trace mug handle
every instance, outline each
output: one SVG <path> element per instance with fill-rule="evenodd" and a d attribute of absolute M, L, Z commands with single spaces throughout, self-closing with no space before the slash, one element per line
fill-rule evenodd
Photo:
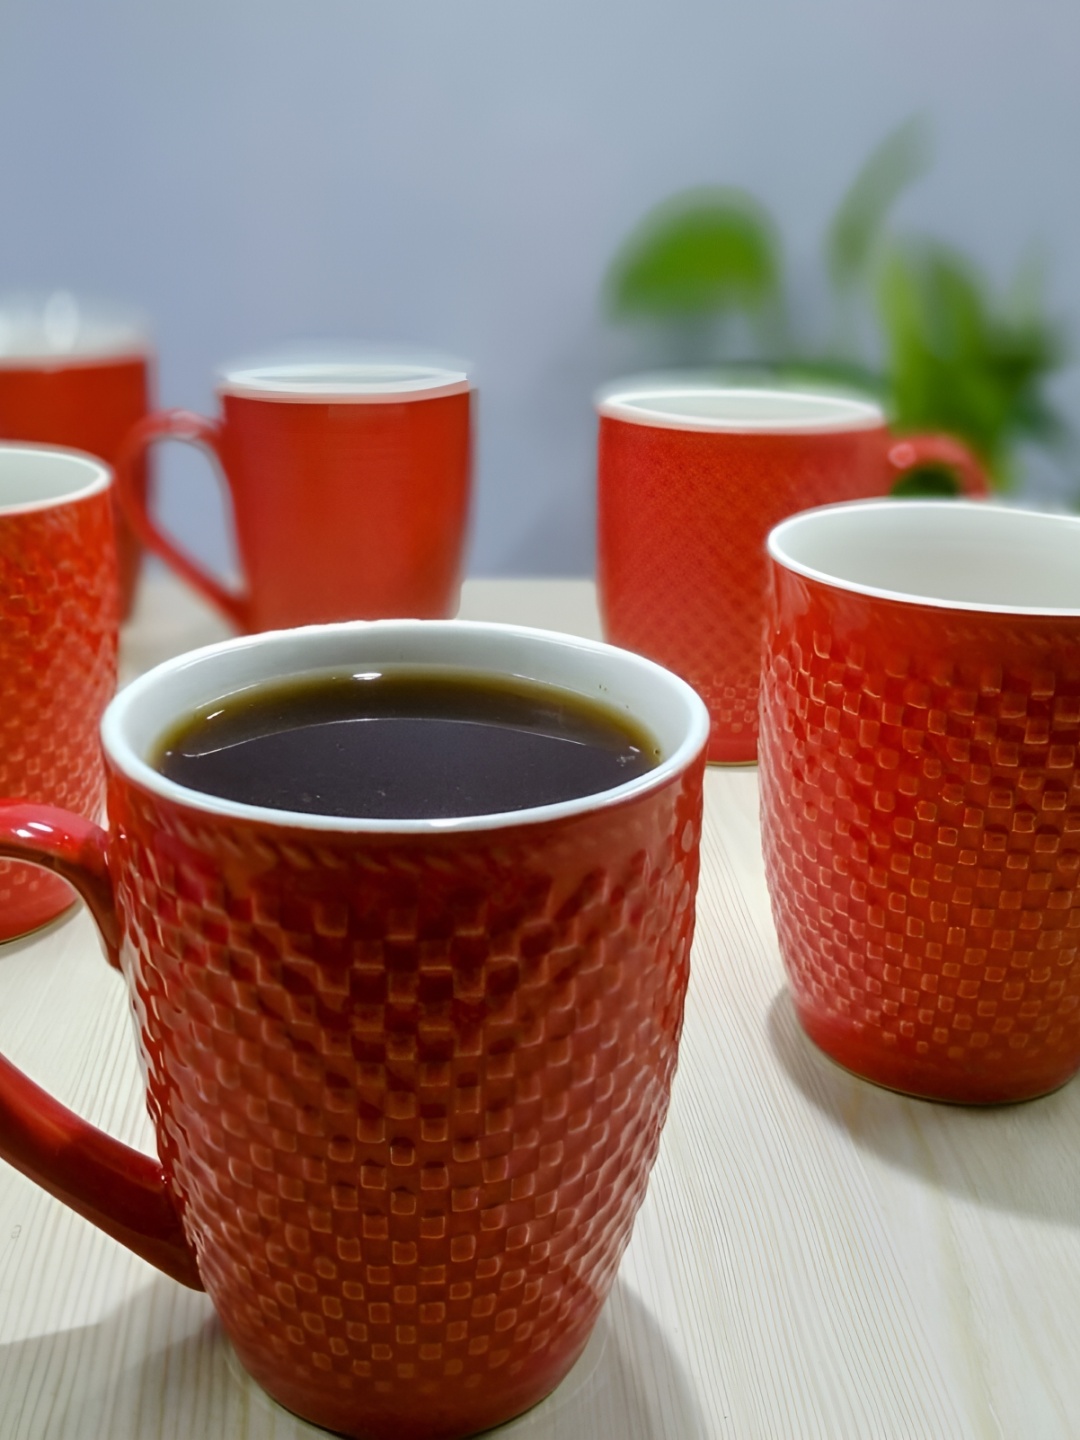
<path fill-rule="evenodd" d="M 146 548 L 159 556 L 243 632 L 249 628 L 250 601 L 247 594 L 227 588 L 159 528 L 149 512 L 147 491 L 139 484 L 137 463 L 145 449 L 157 440 L 174 439 L 201 446 L 211 454 L 228 486 L 228 475 L 222 455 L 222 430 L 219 422 L 207 420 L 192 412 L 177 409 L 153 413 L 137 422 L 126 435 L 115 462 L 117 492 L 121 508 L 131 528 Z"/>
<path fill-rule="evenodd" d="M 188 1244 L 160 1162 L 118 1141 L 79 1118 L 0 1055 L 0 1156 L 37 1184 L 162 1272 L 192 1289 L 203 1290 L 194 1251 Z M 99 928 L 108 959 L 117 969 L 120 927 L 109 874 L 106 832 L 83 818 L 52 807 L 17 800 L 0 802 L 0 856 L 39 865 L 68 881 L 86 902 Z"/>
<path fill-rule="evenodd" d="M 887 461 L 894 472 L 894 483 L 912 470 L 928 465 L 946 468 L 954 474 L 962 493 L 971 498 L 986 498 L 992 491 L 984 468 L 969 447 L 954 438 L 941 434 L 919 433 L 892 438 L 887 453 Z"/>

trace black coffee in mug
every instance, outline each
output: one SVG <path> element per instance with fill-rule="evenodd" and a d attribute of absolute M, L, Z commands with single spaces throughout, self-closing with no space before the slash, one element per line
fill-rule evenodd
<path fill-rule="evenodd" d="M 244 804 L 337 817 L 398 820 L 451 818 L 518 810 L 560 802 L 612 788 L 647 772 L 660 761 L 658 745 L 636 722 L 595 700 L 520 678 L 389 667 L 378 672 L 301 677 L 241 691 L 201 708 L 164 737 L 152 762 L 165 777 L 191 789 Z"/>

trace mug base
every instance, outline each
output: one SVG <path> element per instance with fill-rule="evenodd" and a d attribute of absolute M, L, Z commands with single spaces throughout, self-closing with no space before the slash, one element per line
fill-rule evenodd
<path fill-rule="evenodd" d="M 274 1365 L 274 1356 L 248 1352 L 226 1331 L 232 1370 L 256 1383 L 267 1401 L 310 1425 L 351 1440 L 467 1440 L 517 1419 L 544 1402 L 567 1380 L 587 1348 L 597 1325 L 595 1315 L 586 1326 L 552 1357 L 515 1381 L 496 1383 L 498 1373 L 484 1375 L 485 1384 L 468 1384 L 468 1371 L 434 1388 L 415 1380 L 358 1386 L 346 1396 L 316 1381 L 286 1377 Z"/>
<path fill-rule="evenodd" d="M 711 765 L 738 766 L 749 766 L 758 764 L 757 743 L 756 735 L 746 738 L 715 737 L 710 737 L 706 752 L 706 762 Z"/>
<path fill-rule="evenodd" d="M 947 1066 L 904 1053 L 883 1054 L 880 1047 L 867 1044 L 847 1028 L 809 1014 L 796 1004 L 795 1009 L 802 1029 L 819 1051 L 846 1073 L 900 1095 L 936 1103 L 975 1107 L 1022 1103 L 1044 1097 L 1062 1088 L 1077 1074 L 1078 1065 L 1051 1070 L 1015 1072 L 1005 1075 Z"/>
<path fill-rule="evenodd" d="M 564 1406 L 577 1404 L 582 1394 L 595 1393 L 596 1380 L 610 1341 L 611 1324 L 604 1309 L 585 1345 L 567 1373 L 535 1401 L 490 1429 L 475 1434 L 492 1433 L 549 1403 L 555 1408 L 552 1413 L 562 1412 Z M 235 1383 L 242 1388 L 248 1401 L 262 1409 L 271 1420 L 276 1416 L 279 1424 L 284 1416 L 290 1416 L 330 1435 L 339 1435 L 344 1432 L 330 1430 L 311 1422 L 273 1398 L 245 1367 L 229 1337 L 219 1328 L 219 1333 L 228 1368 Z M 606 1387 L 606 1379 L 600 1382 Z"/>
<path fill-rule="evenodd" d="M 452 1384 L 443 1395 L 404 1394 L 400 1388 L 395 1398 L 372 1393 L 344 1400 L 327 1389 L 314 1389 L 309 1385 L 283 1383 L 281 1375 L 243 1356 L 230 1337 L 229 1348 L 237 1368 L 255 1381 L 270 1402 L 307 1423 L 348 1440 L 468 1440 L 519 1418 L 544 1402 L 565 1382 L 587 1348 L 592 1326 L 583 1340 L 568 1353 L 561 1351 L 557 1362 L 518 1386 L 499 1387 L 498 1391 L 463 1390 Z"/>

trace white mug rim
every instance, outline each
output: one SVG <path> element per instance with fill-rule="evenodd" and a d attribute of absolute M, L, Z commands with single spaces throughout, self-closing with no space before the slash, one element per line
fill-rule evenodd
<path fill-rule="evenodd" d="M 722 434 L 771 436 L 780 435 L 833 435 L 884 429 L 887 423 L 883 409 L 871 399 L 800 386 L 741 385 L 673 377 L 668 382 L 659 377 L 643 377 L 611 382 L 595 393 L 594 401 L 598 416 L 652 428 Z M 680 414 L 677 410 L 658 406 L 666 398 L 672 400 L 756 403 L 761 413 L 755 418 L 745 414 Z M 792 406 L 802 408 L 802 415 L 792 415 Z"/>
<path fill-rule="evenodd" d="M 217 370 L 217 391 L 220 397 L 231 396 L 274 403 L 343 404 L 380 404 L 422 401 L 469 392 L 475 387 L 466 363 L 453 357 L 394 347 L 340 345 L 329 342 L 298 347 L 282 347 L 279 351 L 226 363 Z"/>
<path fill-rule="evenodd" d="M 915 516 L 921 512 L 930 515 L 943 512 L 1010 517 L 1037 525 L 1064 526 L 1074 529 L 1080 546 L 1080 517 L 963 499 L 926 500 L 908 499 L 872 499 L 836 503 L 807 509 L 785 519 L 771 529 L 766 539 L 767 553 L 776 565 L 829 588 L 873 599 L 946 611 L 1005 616 L 1056 618 L 1080 618 L 1080 605 L 1064 607 L 1041 605 L 1002 604 L 988 601 L 960 600 L 874 585 L 837 575 L 798 560 L 784 550 L 799 529 L 825 522 L 830 514 L 851 515 L 855 513 Z"/>
<path fill-rule="evenodd" d="M 9 518 L 48 511 L 84 501 L 109 489 L 113 481 L 113 472 L 107 464 L 94 455 L 69 447 L 17 442 L 0 442 L 0 471 L 7 460 L 16 461 L 21 457 L 31 457 L 34 461 L 46 457 L 61 462 L 75 462 L 78 466 L 90 472 L 86 483 L 78 489 L 34 500 L 5 504 L 0 499 L 0 521 Z"/>
<path fill-rule="evenodd" d="M 78 336 L 73 346 L 66 348 L 46 345 L 0 348 L 0 373 L 17 371 L 46 372 L 70 369 L 105 368 L 135 361 L 149 362 L 154 348 L 147 319 L 137 308 L 61 289 L 56 291 L 14 290 L 0 293 L 0 318 L 6 313 L 27 317 L 33 325 L 46 325 L 41 314 L 50 300 L 60 294 L 69 298 L 91 327 L 91 334 Z"/>
<path fill-rule="evenodd" d="M 479 621 L 383 620 L 342 622 L 235 637 L 177 656 L 147 671 L 118 693 L 106 708 L 101 727 L 103 747 L 110 763 L 131 782 L 161 799 L 215 819 L 246 822 L 271 828 L 316 834 L 406 836 L 478 833 L 549 823 L 600 811 L 638 798 L 660 788 L 685 771 L 708 742 L 710 720 L 703 700 L 685 681 L 646 658 L 601 642 L 536 628 Z M 647 685 L 665 687 L 686 710 L 685 732 L 676 746 L 649 771 L 621 785 L 561 802 L 524 809 L 437 819 L 384 819 L 331 816 L 245 804 L 198 791 L 169 780 L 139 754 L 124 732 L 133 712 L 161 685 L 184 670 L 205 666 L 221 654 L 236 657 L 269 647 L 304 649 L 307 639 L 368 635 L 388 639 L 394 632 L 414 636 L 438 633 L 477 636 L 494 632 L 508 642 L 563 648 L 599 664 L 617 663 Z M 328 673 L 328 665 L 304 667 L 296 664 L 273 667 L 254 684 L 263 684 L 306 674 Z M 459 664 L 456 669 L 483 674 L 483 666 L 469 667 Z"/>

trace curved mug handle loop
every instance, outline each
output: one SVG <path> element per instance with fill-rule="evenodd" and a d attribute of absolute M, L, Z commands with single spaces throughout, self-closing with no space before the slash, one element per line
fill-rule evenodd
<path fill-rule="evenodd" d="M 227 588 L 161 530 L 149 512 L 147 495 L 138 481 L 136 464 L 143 450 L 157 440 L 174 439 L 198 445 L 211 453 L 228 485 L 228 476 L 222 453 L 220 424 L 188 411 L 178 409 L 156 412 L 138 421 L 125 436 L 115 462 L 117 492 L 122 510 L 132 529 L 146 548 L 159 556 L 185 580 L 241 630 L 249 629 L 249 599 L 247 595 Z"/>
<path fill-rule="evenodd" d="M 118 1141 L 75 1115 L 0 1055 L 0 1156 L 38 1185 L 170 1277 L 191 1288 L 203 1290 L 194 1252 L 188 1244 L 160 1162 Z M 0 801 L 0 856 L 33 863 L 62 876 L 80 893 L 96 920 L 111 964 L 116 965 L 120 928 L 109 874 L 106 833 L 89 821 L 59 809 L 22 801 Z"/>
<path fill-rule="evenodd" d="M 991 488 L 984 468 L 969 447 L 954 438 L 940 434 L 923 434 L 919 433 L 894 438 L 888 447 L 887 458 L 897 480 L 910 471 L 925 465 L 943 466 L 955 475 L 962 493 L 970 498 L 984 498 L 991 493 Z"/>

